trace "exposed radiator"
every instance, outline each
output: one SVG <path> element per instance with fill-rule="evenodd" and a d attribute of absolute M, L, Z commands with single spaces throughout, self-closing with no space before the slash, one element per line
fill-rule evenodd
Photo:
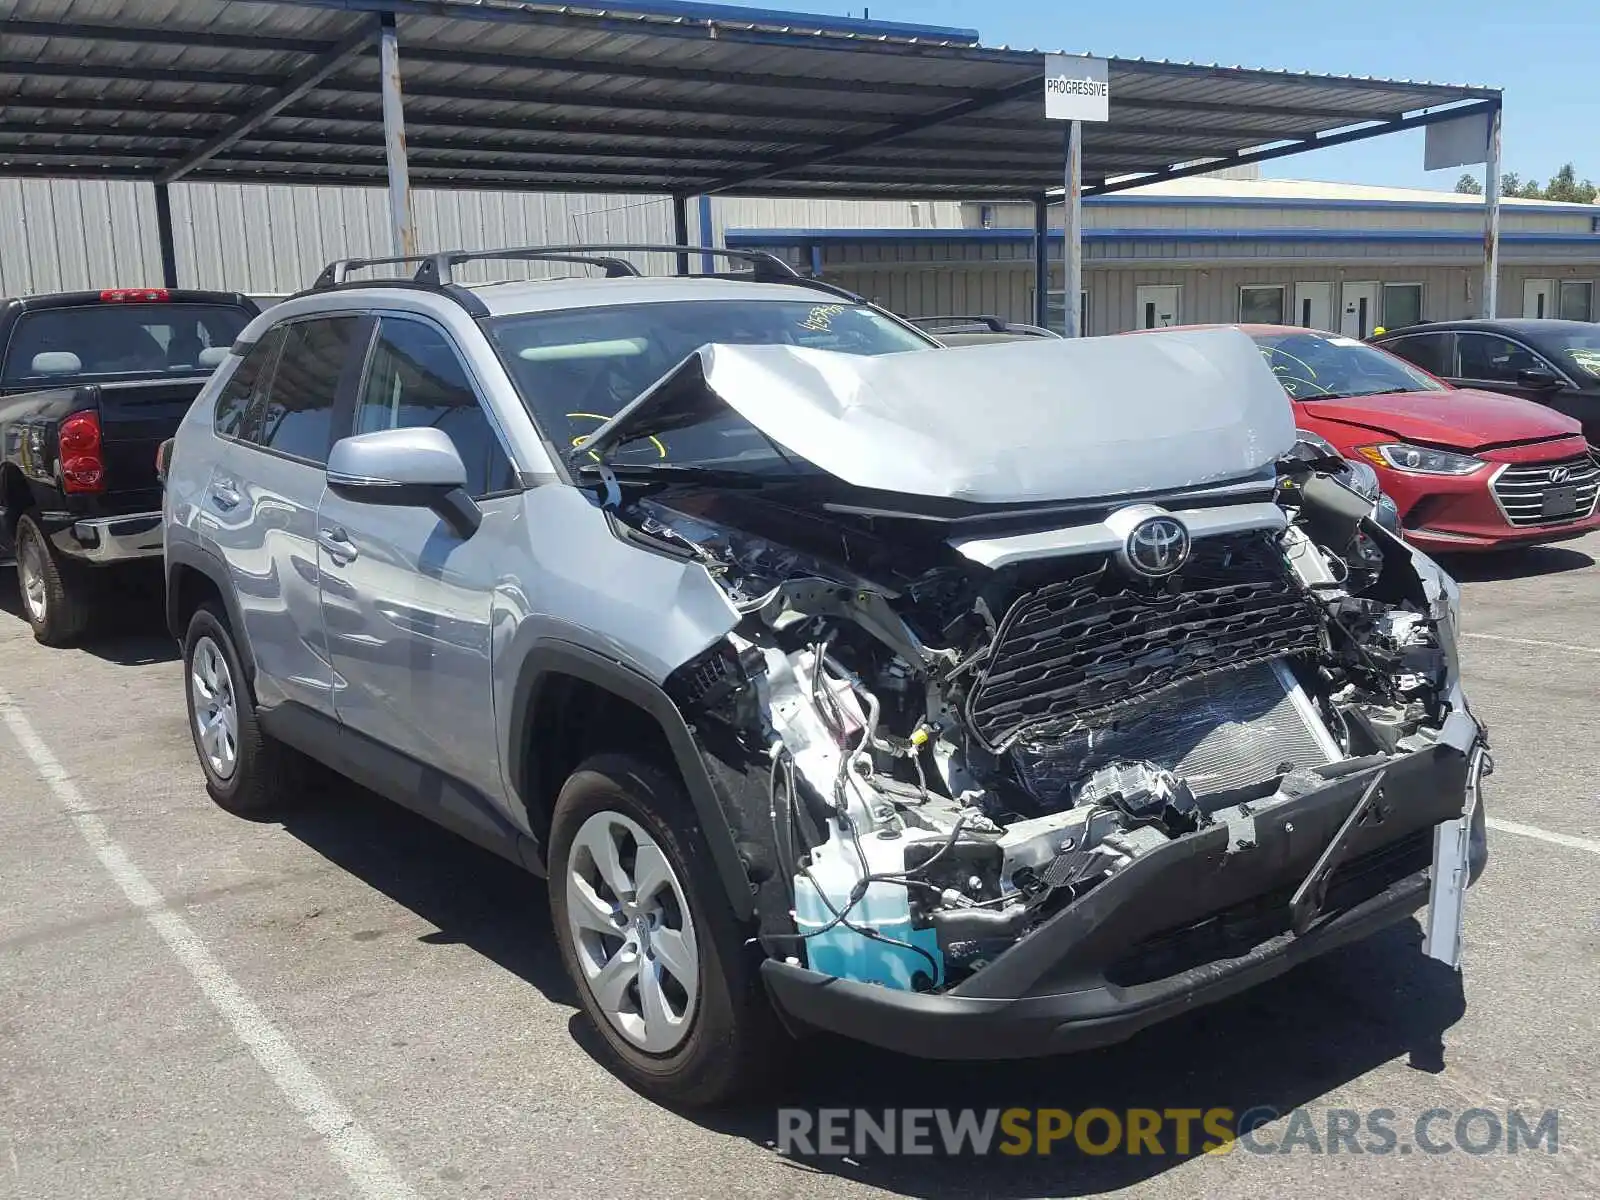
<path fill-rule="evenodd" d="M 1260 533 L 1197 540 L 1190 561 L 1171 588 L 1137 586 L 1105 566 L 1074 579 L 1041 587 L 1020 597 L 1003 617 L 983 673 L 966 698 L 968 728 L 985 747 L 998 753 L 1022 736 L 1037 731 L 1062 732 L 1118 707 L 1155 698 L 1164 689 L 1210 674 L 1317 649 L 1322 631 L 1313 603 L 1290 576 L 1277 545 Z"/>
<path fill-rule="evenodd" d="M 1069 797 L 1068 789 L 1088 772 L 1117 761 L 1146 761 L 1184 778 L 1196 795 L 1207 795 L 1267 779 L 1289 770 L 1326 764 L 1339 756 L 1338 747 L 1290 671 L 1281 663 L 1258 664 L 1223 676 L 1216 675 L 1185 683 L 1154 702 L 1126 711 L 1099 727 L 1049 741 L 1017 743 L 1011 753 L 1028 792 L 1043 804 L 1054 805 Z"/>

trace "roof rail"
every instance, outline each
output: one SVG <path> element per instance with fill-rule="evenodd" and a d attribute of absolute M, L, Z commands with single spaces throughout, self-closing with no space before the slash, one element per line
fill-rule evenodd
<path fill-rule="evenodd" d="M 454 250 L 423 255 L 339 260 L 327 264 L 304 294 L 353 287 L 384 287 L 417 288 L 448 295 L 472 309 L 483 307 L 471 292 L 453 280 L 454 269 L 468 262 L 487 261 L 565 262 L 604 268 L 607 278 L 639 277 L 642 273 L 634 263 L 615 255 L 626 253 L 652 253 L 676 255 L 678 277 L 688 276 L 688 260 L 691 255 L 713 256 L 751 265 L 751 273 L 704 273 L 694 278 L 750 279 L 763 283 L 779 283 L 811 289 L 855 303 L 866 303 L 861 296 L 824 280 L 803 275 L 777 255 L 765 251 L 664 244 L 608 244 L 602 245 L 517 247 L 480 250 Z M 416 263 L 414 274 L 355 281 L 350 279 L 351 273 L 379 266 L 408 266 Z"/>

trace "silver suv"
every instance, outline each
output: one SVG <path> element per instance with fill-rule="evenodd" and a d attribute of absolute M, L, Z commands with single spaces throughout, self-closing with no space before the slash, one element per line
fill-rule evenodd
<path fill-rule="evenodd" d="M 1246 336 L 1230 330 L 943 349 L 905 322 L 758 254 L 726 253 L 746 274 L 646 279 L 623 256 L 642 246 L 437 254 L 407 279 L 354 282 L 347 262 L 251 323 L 185 420 L 169 456 L 165 509 L 169 625 L 183 644 L 191 730 L 210 793 L 224 809 L 254 818 L 297 796 L 313 763 L 368 786 L 548 879 L 556 933 L 583 1006 L 631 1083 L 677 1103 L 717 1103 L 761 1077 L 794 1034 L 818 1028 L 932 1058 L 1031 1056 L 1116 1040 L 1168 1015 L 1229 994 L 1428 905 L 1428 953 L 1455 962 L 1463 891 L 1486 859 L 1479 785 L 1488 757 L 1457 677 L 1454 583 L 1379 525 L 1314 450 L 1297 449 L 1288 403 Z M 485 257 L 581 264 L 606 276 L 465 287 L 453 280 L 463 263 Z"/>

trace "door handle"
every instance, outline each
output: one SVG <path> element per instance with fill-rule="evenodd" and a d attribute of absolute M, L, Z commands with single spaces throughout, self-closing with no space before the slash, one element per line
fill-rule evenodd
<path fill-rule="evenodd" d="M 358 557 L 359 551 L 349 539 L 345 530 L 339 527 L 320 529 L 318 536 L 318 544 L 326 552 L 336 565 L 345 565 Z"/>
<path fill-rule="evenodd" d="M 218 509 L 225 512 L 236 508 L 241 502 L 241 498 L 234 480 L 226 478 L 217 478 L 212 480 L 210 487 L 210 497 Z"/>

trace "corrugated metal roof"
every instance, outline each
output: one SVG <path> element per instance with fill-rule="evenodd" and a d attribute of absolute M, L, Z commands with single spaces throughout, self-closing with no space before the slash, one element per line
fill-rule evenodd
<path fill-rule="evenodd" d="M 523 190 L 794 195 L 1028 196 L 1061 184 L 1062 126 L 1043 119 L 1043 55 L 980 45 L 971 31 L 692 4 L 636 3 L 626 8 L 470 0 L 13 0 L 0 29 L 0 175 L 382 184 L 385 174 L 376 50 L 378 10 L 397 13 L 412 178 L 420 186 L 502 187 Z M 1111 61 L 1111 122 L 1085 128 L 1084 175 L 1090 191 L 1130 174 L 1179 174 L 1203 161 L 1245 161 L 1264 147 L 1288 151 L 1340 129 L 1344 139 L 1384 132 L 1400 118 L 1471 101 L 1499 104 L 1496 89 L 1124 59 Z"/>

